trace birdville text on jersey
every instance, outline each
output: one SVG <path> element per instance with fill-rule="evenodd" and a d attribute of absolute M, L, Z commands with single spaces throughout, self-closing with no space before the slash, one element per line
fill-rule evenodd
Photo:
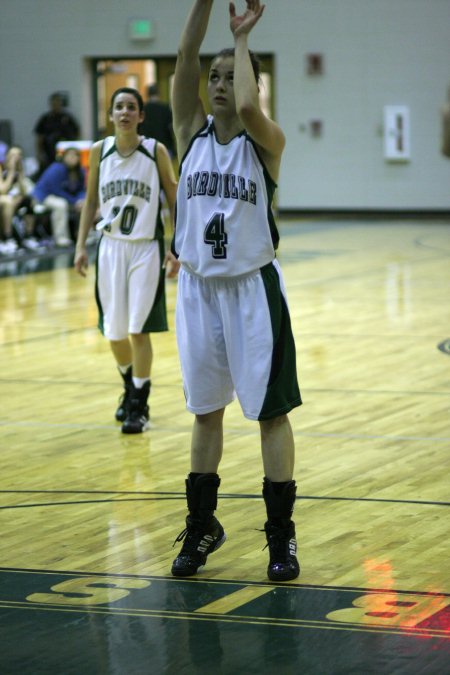
<path fill-rule="evenodd" d="M 215 196 L 242 200 L 250 203 L 256 206 L 257 192 L 257 187 L 255 182 L 249 179 L 230 173 L 220 174 L 217 172 L 202 171 L 189 174 L 186 179 L 187 189 L 187 199 L 197 196 Z"/>
<path fill-rule="evenodd" d="M 151 193 L 151 187 L 146 183 L 132 179 L 119 179 L 117 180 L 109 181 L 101 186 L 102 201 L 104 203 L 115 197 L 125 195 L 131 195 L 139 197 L 150 203 Z"/>

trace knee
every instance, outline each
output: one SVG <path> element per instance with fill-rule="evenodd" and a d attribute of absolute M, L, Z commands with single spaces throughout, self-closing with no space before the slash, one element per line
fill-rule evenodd
<path fill-rule="evenodd" d="M 150 337 L 148 333 L 131 333 L 130 336 L 131 342 L 136 346 L 141 346 L 146 345 L 150 343 Z"/>
<path fill-rule="evenodd" d="M 128 337 L 126 337 L 122 339 L 110 339 L 109 341 L 111 345 L 111 347 L 118 347 L 123 346 L 123 345 L 128 343 Z"/>
<path fill-rule="evenodd" d="M 262 435 L 269 434 L 274 431 L 279 429 L 286 425 L 290 424 L 287 414 L 283 414 L 267 420 L 260 420 L 259 422 Z"/>
<path fill-rule="evenodd" d="M 224 408 L 214 411 L 210 413 L 202 414 L 196 414 L 195 416 L 197 424 L 203 427 L 211 426 L 214 427 L 220 426 L 222 423 L 224 415 Z"/>
<path fill-rule="evenodd" d="M 64 198 L 51 195 L 44 200 L 44 204 L 49 207 L 54 214 L 59 214 L 68 215 L 69 209 L 69 203 Z"/>

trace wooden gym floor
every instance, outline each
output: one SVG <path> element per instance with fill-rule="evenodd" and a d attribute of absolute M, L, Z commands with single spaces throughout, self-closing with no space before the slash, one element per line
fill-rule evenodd
<path fill-rule="evenodd" d="M 167 285 L 171 332 L 153 336 L 155 356 L 151 405 L 152 431 L 136 437 L 123 436 L 113 415 L 121 387 L 107 343 L 97 331 L 93 266 L 86 281 L 71 270 L 71 251 L 51 258 L 0 262 L 0 462 L 0 590 L 0 675 L 85 675 L 204 674 L 400 675 L 442 675 L 449 672 L 450 613 L 448 543 L 450 416 L 450 223 L 436 220 L 355 221 L 293 219 L 279 224 L 282 237 L 279 258 L 284 272 L 298 352 L 298 370 L 304 405 L 290 414 L 297 446 L 296 478 L 299 488 L 295 513 L 302 573 L 293 584 L 269 584 L 263 527 L 262 477 L 257 424 L 245 420 L 236 401 L 227 409 L 218 514 L 229 537 L 195 580 L 175 580 L 169 570 L 178 548 L 171 545 L 185 523 L 184 479 L 188 471 L 191 417 L 185 410 L 173 328 L 176 281 Z"/>

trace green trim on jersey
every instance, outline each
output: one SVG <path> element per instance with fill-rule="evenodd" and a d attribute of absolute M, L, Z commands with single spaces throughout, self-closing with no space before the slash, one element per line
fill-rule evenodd
<path fill-rule="evenodd" d="M 267 217 L 273 245 L 275 251 L 278 249 L 280 237 L 272 208 L 275 193 L 278 186 L 269 173 L 267 168 L 258 150 L 258 147 L 254 140 L 245 131 L 245 135 L 247 139 L 252 145 L 259 160 L 262 167 L 267 193 Z"/>
<path fill-rule="evenodd" d="M 129 157 L 137 151 L 140 152 L 156 163 L 156 156 L 153 156 L 148 150 L 148 149 L 139 144 L 136 148 L 131 154 L 126 157 L 120 154 L 116 146 L 115 138 L 112 145 L 108 151 L 103 155 L 103 151 L 104 143 L 106 139 L 103 139 L 100 155 L 100 162 L 116 152 L 121 157 L 125 159 Z"/>
<path fill-rule="evenodd" d="M 162 206 L 161 199 L 159 199 L 159 203 L 155 226 L 154 239 L 158 240 L 162 240 L 164 243 L 165 235 L 165 228 L 162 213 Z"/>
<path fill-rule="evenodd" d="M 286 302 L 281 289 L 279 276 L 273 264 L 270 263 L 261 268 L 261 274 L 265 289 L 270 313 L 273 337 L 272 365 L 265 397 L 258 420 L 267 420 L 288 413 L 294 408 L 302 404 L 296 373 L 296 353 L 289 312 Z"/>
<path fill-rule="evenodd" d="M 160 276 L 154 302 L 150 313 L 145 322 L 141 332 L 143 333 L 168 331 L 165 288 L 165 270 L 163 267 L 164 256 L 165 256 L 164 240 L 159 239 L 158 242 L 161 263 Z"/>

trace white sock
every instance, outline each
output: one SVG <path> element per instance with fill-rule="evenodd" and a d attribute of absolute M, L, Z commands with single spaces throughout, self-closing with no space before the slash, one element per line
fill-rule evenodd
<path fill-rule="evenodd" d="M 132 365 L 133 364 L 129 364 L 124 366 L 119 365 L 117 366 L 120 372 L 124 375 L 125 375 L 128 370 Z"/>
<path fill-rule="evenodd" d="M 141 389 L 144 385 L 145 383 L 150 381 L 150 377 L 142 378 L 141 378 L 133 376 L 132 381 L 133 379 L 133 384 L 136 389 Z"/>

